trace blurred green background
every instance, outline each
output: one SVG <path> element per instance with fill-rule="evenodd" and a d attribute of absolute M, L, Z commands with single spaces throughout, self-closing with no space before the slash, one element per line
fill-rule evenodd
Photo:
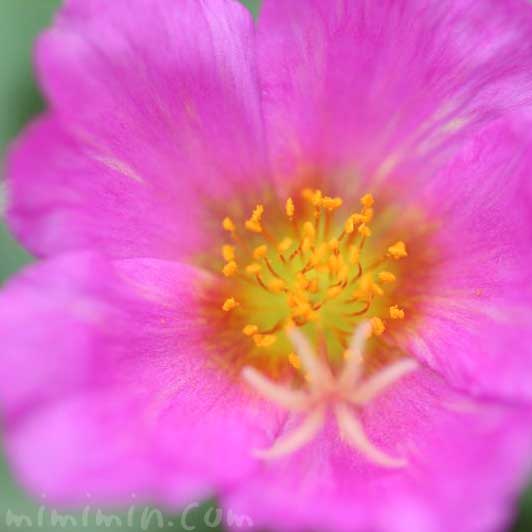
<path fill-rule="evenodd" d="M 50 22 L 61 0 L 0 0 L 0 157 L 3 161 L 9 143 L 32 117 L 45 107 L 38 90 L 32 70 L 32 47 L 35 36 Z M 7 530 L 6 519 L 7 511 L 30 516 L 36 524 L 40 502 L 32 501 L 19 489 L 9 473 L 7 465 L 0 455 L 0 531 Z M 0 284 L 25 264 L 31 261 L 31 257 L 12 239 L 4 224 L 0 220 Z M 214 519 L 214 502 L 203 505 L 188 514 L 186 524 L 194 526 L 197 531 L 214 531 L 223 529 L 205 525 L 205 520 Z M 514 532 L 532 532 L 532 490 L 528 490 L 522 498 L 520 514 L 513 528 Z M 165 528 L 171 530 L 183 530 L 179 516 L 170 517 L 166 516 Z M 241 0 L 256 16 L 261 0 Z M 50 526 L 50 513 L 46 513 L 45 526 L 39 526 L 40 531 L 56 530 L 62 526 Z M 123 520 L 122 526 L 103 526 L 108 531 L 123 530 L 126 522 L 124 514 L 118 514 Z M 30 530 L 36 527 L 27 527 L 23 524 L 15 530 Z M 156 520 L 152 520 L 154 530 L 161 529 Z M 70 531 L 76 529 L 71 525 L 65 528 Z"/>

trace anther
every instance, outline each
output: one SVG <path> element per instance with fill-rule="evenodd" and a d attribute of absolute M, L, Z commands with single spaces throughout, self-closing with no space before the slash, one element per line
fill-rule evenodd
<path fill-rule="evenodd" d="M 231 277 L 235 275 L 238 269 L 237 263 L 234 261 L 230 261 L 224 266 L 222 270 L 223 274 L 227 277 Z"/>
<path fill-rule="evenodd" d="M 277 340 L 277 336 L 273 335 L 269 335 L 255 334 L 254 336 L 253 334 L 253 339 L 257 347 L 269 347 L 274 344 Z"/>
<path fill-rule="evenodd" d="M 231 218 L 227 217 L 225 217 L 222 223 L 223 229 L 231 233 L 235 233 L 236 227 L 234 223 Z"/>
<path fill-rule="evenodd" d="M 234 309 L 239 306 L 239 303 L 232 297 L 226 299 L 222 307 L 222 311 L 228 312 Z"/>
<path fill-rule="evenodd" d="M 391 318 L 395 320 L 400 320 L 404 319 L 405 315 L 405 314 L 404 310 L 398 307 L 398 305 L 394 305 L 389 308 L 389 313 Z"/>
<path fill-rule="evenodd" d="M 385 331 L 385 326 L 383 320 L 378 317 L 374 317 L 370 319 L 370 323 L 373 335 L 378 336 L 382 335 Z"/>
<path fill-rule="evenodd" d="M 396 276 L 392 273 L 387 271 L 383 271 L 378 274 L 379 280 L 384 283 L 392 283 L 396 281 Z"/>
<path fill-rule="evenodd" d="M 292 221 L 294 217 L 295 213 L 295 206 L 293 201 L 292 198 L 287 198 L 285 206 L 285 210 L 286 214 L 290 221 Z"/>
<path fill-rule="evenodd" d="M 258 330 L 258 326 L 251 324 L 247 324 L 242 330 L 243 334 L 247 336 L 251 337 L 257 333 L 259 329 Z"/>
<path fill-rule="evenodd" d="M 227 262 L 234 261 L 235 257 L 235 250 L 234 246 L 228 245 L 223 245 L 222 248 L 222 255 L 225 261 Z"/>
<path fill-rule="evenodd" d="M 405 243 L 402 241 L 398 241 L 393 245 L 388 248 L 388 254 L 392 257 L 397 260 L 408 256 Z"/>

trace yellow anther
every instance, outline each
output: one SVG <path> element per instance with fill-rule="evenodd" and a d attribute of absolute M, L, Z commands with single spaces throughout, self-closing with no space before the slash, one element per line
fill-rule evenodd
<path fill-rule="evenodd" d="M 337 239 L 332 239 L 328 242 L 328 246 L 331 251 L 335 251 L 338 250 L 339 246 L 339 243 Z"/>
<path fill-rule="evenodd" d="M 359 291 L 363 296 L 367 296 L 378 295 L 380 296 L 384 294 L 383 290 L 372 278 L 370 274 L 363 276 L 360 281 L 359 286 Z"/>
<path fill-rule="evenodd" d="M 341 286 L 333 286 L 327 290 L 327 298 L 329 299 L 333 299 L 335 298 L 342 293 L 343 289 Z"/>
<path fill-rule="evenodd" d="M 407 252 L 405 243 L 402 241 L 398 241 L 398 242 L 388 248 L 388 254 L 392 257 L 397 260 L 402 258 L 407 257 L 408 253 Z"/>
<path fill-rule="evenodd" d="M 360 225 L 358 229 L 358 232 L 365 238 L 370 237 L 371 235 L 371 230 L 365 223 L 361 225 Z"/>
<path fill-rule="evenodd" d="M 263 231 L 261 223 L 250 219 L 245 222 L 245 228 L 250 231 L 256 233 L 260 233 Z"/>
<path fill-rule="evenodd" d="M 378 336 L 382 335 L 385 331 L 386 328 L 383 321 L 378 317 L 374 317 L 370 319 L 371 329 L 372 327 L 372 332 L 374 336 Z"/>
<path fill-rule="evenodd" d="M 222 311 L 228 312 L 234 309 L 239 306 L 239 303 L 232 297 L 226 299 L 222 307 Z"/>
<path fill-rule="evenodd" d="M 285 287 L 285 283 L 282 279 L 274 278 L 273 279 L 269 281 L 268 285 L 267 285 L 270 290 L 275 293 L 280 293 Z"/>
<path fill-rule="evenodd" d="M 371 208 L 374 204 L 375 203 L 373 195 L 370 193 L 366 193 L 360 200 L 361 205 L 366 208 Z"/>
<path fill-rule="evenodd" d="M 224 266 L 222 270 L 223 274 L 227 277 L 231 277 L 235 275 L 238 269 L 237 263 L 234 261 L 230 261 Z"/>
<path fill-rule="evenodd" d="M 266 245 L 261 245 L 257 247 L 256 247 L 253 252 L 253 258 L 256 260 L 260 260 L 266 256 L 268 251 L 268 249 Z"/>
<path fill-rule="evenodd" d="M 396 276 L 392 273 L 387 271 L 383 271 L 378 274 L 379 280 L 384 283 L 392 283 L 396 281 Z"/>
<path fill-rule="evenodd" d="M 245 226 L 249 231 L 258 233 L 262 233 L 262 227 L 261 223 L 263 212 L 264 214 L 264 209 L 263 205 L 259 204 L 255 208 L 252 213 L 251 217 L 245 222 Z"/>
<path fill-rule="evenodd" d="M 252 213 L 251 219 L 255 221 L 261 221 L 263 213 L 264 213 L 264 206 L 260 204 L 258 204 L 255 208 Z"/>
<path fill-rule="evenodd" d="M 257 347 L 268 347 L 274 344 L 277 340 L 277 336 L 273 335 L 269 335 L 255 334 L 254 336 L 253 334 L 253 339 Z"/>
<path fill-rule="evenodd" d="M 235 250 L 234 246 L 228 245 L 223 245 L 222 248 L 222 255 L 225 261 L 230 262 L 230 261 L 234 261 L 235 257 Z"/>
<path fill-rule="evenodd" d="M 226 216 L 223 220 L 222 225 L 224 230 L 225 230 L 232 233 L 236 230 L 236 227 L 234 223 L 231 218 L 227 217 Z"/>
<path fill-rule="evenodd" d="M 308 239 L 312 241 L 315 239 L 316 235 L 316 231 L 313 223 L 308 221 L 303 224 L 303 236 Z"/>
<path fill-rule="evenodd" d="M 332 197 L 327 196 L 323 198 L 322 203 L 323 207 L 329 211 L 332 211 L 337 209 L 341 207 L 343 203 L 343 201 L 340 197 L 336 197 L 332 198 Z"/>
<path fill-rule="evenodd" d="M 293 243 L 292 239 L 288 237 L 285 237 L 278 245 L 278 251 L 282 253 L 286 252 L 292 245 Z"/>
<path fill-rule="evenodd" d="M 391 318 L 395 320 L 400 320 L 404 319 L 405 315 L 405 314 L 404 310 L 398 307 L 398 305 L 394 305 L 389 308 L 389 313 Z"/>
<path fill-rule="evenodd" d="M 257 274 L 261 271 L 262 267 L 261 264 L 257 263 L 252 263 L 245 267 L 246 274 L 247 273 L 251 275 L 255 275 Z"/>
<path fill-rule="evenodd" d="M 286 200 L 285 209 L 286 214 L 290 220 L 292 220 L 295 214 L 295 206 L 293 201 L 291 197 L 290 197 Z"/>
<path fill-rule="evenodd" d="M 247 324 L 242 330 L 243 334 L 250 337 L 254 335 L 259 331 L 258 326 L 251 324 Z"/>
<path fill-rule="evenodd" d="M 299 370 L 302 367 L 301 362 L 298 356 L 293 352 L 292 352 L 288 354 L 288 359 L 290 363 L 294 368 Z"/>

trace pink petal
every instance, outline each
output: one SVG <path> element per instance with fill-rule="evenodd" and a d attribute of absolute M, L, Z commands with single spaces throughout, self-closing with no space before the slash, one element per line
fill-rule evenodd
<path fill-rule="evenodd" d="M 532 11 L 527 2 L 519 0 L 488 0 L 480 2 L 464 0 L 403 1 L 309 0 L 303 10 L 297 2 L 265 0 L 259 18 L 258 55 L 267 135 L 276 172 L 282 176 L 309 169 L 340 181 L 338 191 L 344 194 L 356 178 L 369 179 L 404 175 L 431 176 L 442 150 L 454 149 L 477 128 L 502 113 L 530 116 L 532 65 Z"/>
<path fill-rule="evenodd" d="M 271 445 L 278 421 L 273 409 L 254 398 L 235 379 L 221 370 L 206 349 L 206 335 L 213 334 L 198 315 L 198 295 L 204 274 L 193 268 L 165 261 L 132 259 L 111 264 L 87 253 L 62 257 L 32 268 L 10 283 L 0 299 L 0 334 L 3 342 L 0 369 L 0 400 L 3 409 L 6 447 L 18 478 L 34 493 L 45 493 L 49 499 L 63 503 L 83 502 L 87 491 L 100 500 L 127 503 L 132 493 L 176 505 L 192 497 L 204 496 L 250 474 L 256 466 L 251 451 Z"/>
<path fill-rule="evenodd" d="M 532 360 L 532 269 L 532 208 L 526 194 L 532 161 L 531 150 L 517 141 L 505 123 L 495 123 L 464 145 L 463 150 L 429 182 L 411 191 L 409 201 L 422 205 L 437 227 L 427 245 L 434 257 L 434 264 L 414 273 L 404 288 L 414 294 L 413 309 L 421 319 L 396 338 L 405 350 L 423 360 L 457 386 L 476 394 L 497 395 L 513 399 L 532 399 L 532 376 L 529 370 Z"/>
<path fill-rule="evenodd" d="M 233 0 L 195 1 L 153 0 L 119 0 L 111 2 L 72 0 L 60 12 L 53 27 L 40 38 L 36 53 L 41 82 L 50 102 L 52 116 L 39 122 L 16 144 L 7 167 L 10 191 L 9 220 L 16 234 L 38 255 L 48 255 L 67 250 L 97 248 L 114 257 L 151 256 L 162 258 L 182 257 L 200 249 L 224 213 L 212 212 L 214 196 L 219 201 L 218 209 L 246 189 L 264 188 L 267 173 L 259 92 L 256 79 L 254 29 L 249 11 Z"/>
<path fill-rule="evenodd" d="M 502 530 L 509 524 L 518 493 L 526 481 L 532 443 L 531 410 L 523 407 L 514 408 L 487 402 L 473 402 L 453 391 L 431 372 L 421 370 L 379 398 L 362 411 L 362 421 L 369 439 L 374 445 L 393 456 L 404 457 L 408 463 L 406 467 L 397 469 L 381 468 L 369 462 L 340 438 L 336 424 L 332 420 L 326 431 L 311 444 L 286 458 L 265 463 L 261 474 L 236 488 L 224 498 L 224 505 L 238 515 L 249 515 L 259 529 L 263 527 L 275 530 L 322 530 L 325 522 L 328 531 L 385 530 L 389 532 L 446 532 L 450 530 L 461 532 Z M 291 421 L 280 434 L 292 430 Z"/>

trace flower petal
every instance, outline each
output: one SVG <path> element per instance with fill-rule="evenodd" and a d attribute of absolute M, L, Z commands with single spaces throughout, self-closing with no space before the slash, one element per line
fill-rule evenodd
<path fill-rule="evenodd" d="M 409 189 L 410 199 L 428 213 L 435 228 L 425 243 L 427 253 L 433 257 L 424 267 L 413 270 L 404 287 L 412 296 L 412 310 L 420 319 L 406 325 L 406 334 L 398 334 L 397 340 L 404 350 L 416 356 L 444 375 L 454 385 L 475 394 L 496 395 L 514 400 L 532 399 L 532 377 L 529 370 L 532 359 L 532 273 L 530 266 L 532 259 L 532 208 L 526 193 L 532 165 L 531 149 L 516 139 L 506 123 L 494 123 L 463 145 L 462 151 L 429 182 Z"/>
<path fill-rule="evenodd" d="M 111 264 L 88 253 L 61 257 L 30 269 L 9 284 L 0 299 L 0 333 L 3 341 L 0 369 L 0 402 L 3 412 L 6 447 L 18 477 L 31 490 L 63 503 L 80 503 L 88 492 L 100 499 L 127 503 L 131 494 L 178 504 L 193 496 L 205 496 L 250 473 L 256 466 L 251 450 L 271 445 L 279 420 L 271 407 L 251 397 L 246 388 L 216 365 L 205 344 L 206 334 L 213 334 L 198 315 L 198 297 L 205 274 L 187 266 L 158 260 L 126 260 Z"/>
<path fill-rule="evenodd" d="M 267 173 L 259 92 L 256 79 L 254 29 L 250 13 L 240 4 L 231 0 L 195 1 L 156 0 L 148 4 L 143 0 L 100 1 L 70 0 L 57 16 L 54 26 L 40 38 L 36 52 L 40 78 L 53 114 L 33 127 L 15 146 L 8 165 L 8 184 L 10 189 L 9 220 L 16 234 L 38 255 L 49 255 L 68 250 L 96 248 L 113 257 L 153 256 L 160 258 L 182 257 L 200 249 L 222 213 L 211 220 L 213 198 L 217 198 L 219 209 L 230 198 L 240 197 L 243 188 L 264 187 Z"/>
<path fill-rule="evenodd" d="M 303 9 L 296 2 L 265 0 L 259 20 L 258 53 L 267 134 L 276 173 L 283 176 L 299 172 L 317 172 L 329 181 L 333 175 L 343 183 L 337 185 L 342 194 L 357 177 L 384 180 L 399 175 L 431 176 L 444 151 L 460 145 L 462 140 L 481 125 L 502 114 L 525 114 L 530 121 L 532 54 L 532 10 L 527 2 L 519 0 L 490 0 L 479 2 L 464 0 L 405 1 L 309 0 Z"/>
<path fill-rule="evenodd" d="M 224 505 L 238 515 L 249 515 L 258 528 L 290 530 L 357 530 L 385 530 L 391 532 L 421 531 L 426 532 L 501 530 L 507 526 L 519 491 L 526 481 L 532 443 L 531 412 L 528 408 L 504 406 L 496 403 L 474 402 L 455 393 L 439 377 L 427 370 L 421 370 L 377 399 L 362 411 L 362 423 L 370 442 L 392 456 L 404 457 L 408 463 L 404 468 L 393 469 L 376 466 L 342 440 L 332 419 L 322 436 L 289 457 L 265 463 L 262 473 L 235 489 L 224 498 Z M 286 433 L 292 429 L 291 422 L 286 425 Z"/>

